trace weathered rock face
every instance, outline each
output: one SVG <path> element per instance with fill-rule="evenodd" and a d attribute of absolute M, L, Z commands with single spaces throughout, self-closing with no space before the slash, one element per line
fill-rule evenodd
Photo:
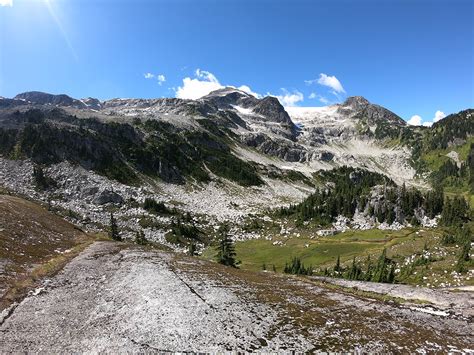
<path fill-rule="evenodd" d="M 102 108 L 102 104 L 101 103 L 98 99 L 89 97 L 89 98 L 84 99 L 80 100 L 89 108 L 92 109 L 99 110 Z"/>
<path fill-rule="evenodd" d="M 22 93 L 17 95 L 14 99 L 19 100 L 24 100 L 33 104 L 46 105 L 65 106 L 69 106 L 79 108 L 87 108 L 87 105 L 83 102 L 79 100 L 71 98 L 70 96 L 64 94 L 56 95 L 46 93 L 42 92 L 33 91 Z"/>
<path fill-rule="evenodd" d="M 122 197 L 117 193 L 113 191 L 105 190 L 98 195 L 98 196 L 94 198 L 92 202 L 95 204 L 99 205 L 103 205 L 108 203 L 117 204 L 122 204 L 124 201 Z"/>
<path fill-rule="evenodd" d="M 388 123 L 401 126 L 406 126 L 406 122 L 397 115 L 390 111 L 378 105 L 372 104 L 367 100 L 360 96 L 355 96 L 353 97 L 349 97 L 343 104 L 339 106 L 338 111 L 343 114 L 349 109 L 355 112 L 355 118 L 365 120 L 370 125 L 376 125 L 380 123 Z"/>
<path fill-rule="evenodd" d="M 267 135 L 260 133 L 255 134 L 249 134 L 242 136 L 242 142 L 251 147 L 256 148 L 260 152 L 275 157 L 277 157 L 289 162 L 303 162 L 307 160 L 307 152 L 305 148 L 291 141 L 280 139 L 272 139 Z"/>
<path fill-rule="evenodd" d="M 258 114 L 260 114 L 271 119 L 272 121 L 284 124 L 290 127 L 294 126 L 294 124 L 282 105 L 279 102 L 277 98 L 273 97 L 266 97 L 260 101 L 255 107 L 253 111 Z"/>
<path fill-rule="evenodd" d="M 200 99 L 200 101 L 214 105 L 219 109 L 233 111 L 241 115 L 243 119 L 251 124 L 257 125 L 261 127 L 265 130 L 278 135 L 281 135 L 290 140 L 295 140 L 298 133 L 297 128 L 285 110 L 276 97 L 266 97 L 262 99 L 258 99 L 251 95 L 242 91 L 232 88 L 226 88 L 214 91 Z"/>
<path fill-rule="evenodd" d="M 253 107 L 257 105 L 260 100 L 255 97 L 242 91 L 232 88 L 225 88 L 216 90 L 201 98 L 199 101 L 207 102 L 217 107 L 222 110 L 228 110 L 233 109 L 234 106 L 241 106 L 245 108 Z"/>

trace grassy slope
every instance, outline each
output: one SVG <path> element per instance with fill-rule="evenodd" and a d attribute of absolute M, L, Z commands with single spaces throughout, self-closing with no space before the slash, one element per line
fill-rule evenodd
<path fill-rule="evenodd" d="M 429 169 L 434 171 L 439 169 L 442 164 L 450 159 L 450 158 L 445 155 L 452 151 L 457 151 L 460 161 L 465 161 L 468 155 L 471 143 L 474 143 L 474 137 L 472 137 L 466 141 L 466 143 L 461 145 L 450 147 L 446 149 L 440 149 L 432 150 L 422 155 L 422 158 L 426 163 Z"/>
<path fill-rule="evenodd" d="M 7 195 L 0 195 L 0 310 L 23 296 L 41 278 L 55 273 L 83 248 L 90 243 L 93 237 L 83 232 L 60 217 L 49 212 L 40 205 L 20 198 Z"/>
<path fill-rule="evenodd" d="M 430 151 L 422 155 L 422 159 L 430 171 L 438 171 L 441 165 L 452 158 L 445 156 L 452 151 L 457 152 L 459 157 L 460 161 L 466 161 L 469 153 L 470 146 L 474 141 L 474 137 L 472 137 L 467 140 L 465 144 L 460 145 L 447 148 L 448 149 L 439 149 Z M 445 191 L 448 196 L 457 195 L 463 195 L 470 203 L 472 209 L 474 209 L 474 196 L 469 191 L 468 183 L 466 180 L 462 186 L 446 186 Z"/>

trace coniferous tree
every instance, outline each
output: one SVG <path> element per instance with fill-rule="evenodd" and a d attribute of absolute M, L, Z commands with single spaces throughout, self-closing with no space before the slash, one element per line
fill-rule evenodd
<path fill-rule="evenodd" d="M 121 241 L 122 239 L 119 233 L 117 224 L 114 216 L 112 212 L 111 211 L 110 215 L 109 237 L 117 241 Z"/>
<path fill-rule="evenodd" d="M 455 196 L 453 199 L 447 198 L 444 204 L 442 213 L 440 223 L 445 226 L 459 226 L 469 219 L 468 218 L 469 207 L 466 201 L 463 197 L 459 197 Z"/>
<path fill-rule="evenodd" d="M 390 269 L 390 270 L 387 281 L 389 283 L 394 283 L 395 279 L 395 265 L 396 264 L 392 263 Z"/>
<path fill-rule="evenodd" d="M 356 260 L 354 256 L 353 261 L 351 267 L 348 272 L 347 277 L 350 280 L 357 280 L 361 279 L 362 275 L 362 271 L 360 267 L 356 262 Z"/>
<path fill-rule="evenodd" d="M 35 166 L 33 169 L 33 178 L 34 182 L 38 189 L 43 190 L 56 186 L 56 182 L 52 179 L 51 178 L 46 176 L 42 167 L 40 166 Z"/>
<path fill-rule="evenodd" d="M 390 208 L 387 213 L 386 222 L 390 225 L 395 222 L 396 217 L 395 212 L 393 208 Z"/>
<path fill-rule="evenodd" d="M 460 273 L 464 273 L 468 270 L 466 265 L 470 260 L 470 251 L 471 247 L 470 243 L 465 243 L 462 247 L 462 249 L 457 262 L 456 265 L 455 270 Z"/>
<path fill-rule="evenodd" d="M 216 257 L 218 262 L 224 265 L 234 267 L 236 268 L 238 264 L 237 260 L 235 258 L 236 254 L 234 244 L 232 240 L 229 235 L 229 227 L 226 225 L 222 225 L 219 229 L 219 241 L 218 245 L 216 249 L 217 253 Z"/>
<path fill-rule="evenodd" d="M 334 270 L 335 273 L 339 273 L 341 270 L 340 261 L 340 257 L 338 254 L 337 260 L 335 265 Z"/>
<path fill-rule="evenodd" d="M 369 281 L 372 279 L 373 275 L 373 267 L 371 259 L 369 254 L 367 257 L 366 266 L 367 264 L 367 271 L 365 275 L 364 280 Z"/>
<path fill-rule="evenodd" d="M 141 231 L 136 232 L 135 241 L 136 244 L 140 245 L 144 245 L 148 244 L 148 240 L 147 240 L 143 231 L 144 230 L 139 230 Z"/>
<path fill-rule="evenodd" d="M 387 271 L 388 260 L 386 256 L 386 249 L 384 248 L 379 258 L 371 281 L 378 282 L 388 282 L 388 278 L 389 274 L 388 269 Z"/>
<path fill-rule="evenodd" d="M 194 256 L 197 255 L 196 244 L 192 242 L 189 245 L 188 253 L 190 256 Z"/>
<path fill-rule="evenodd" d="M 416 217 L 414 216 L 413 216 L 410 221 L 410 224 L 413 226 L 419 226 L 420 224 L 420 223 Z"/>
<path fill-rule="evenodd" d="M 291 261 L 291 263 L 290 264 L 286 263 L 285 265 L 284 272 L 289 274 L 300 275 L 312 275 L 313 269 L 311 264 L 309 267 L 305 267 L 302 261 L 298 257 L 294 257 Z"/>
<path fill-rule="evenodd" d="M 463 246 L 460 256 L 460 260 L 461 259 L 464 261 L 469 261 L 470 259 L 470 254 L 471 244 L 469 243 L 464 243 Z"/>

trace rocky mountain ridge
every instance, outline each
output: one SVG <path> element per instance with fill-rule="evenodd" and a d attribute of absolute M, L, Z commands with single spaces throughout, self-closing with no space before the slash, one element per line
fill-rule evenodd
<path fill-rule="evenodd" d="M 419 134 L 421 128 L 411 128 L 398 116 L 382 107 L 372 104 L 362 97 L 349 97 L 344 103 L 320 108 L 284 107 L 273 96 L 260 99 L 234 88 L 217 90 L 198 100 L 164 99 L 115 99 L 102 101 L 93 98 L 79 100 L 66 95 L 54 95 L 36 92 L 20 94 L 13 99 L 0 99 L 0 185 L 37 200 L 42 200 L 72 213 L 72 216 L 85 225 L 99 226 L 108 224 L 106 210 L 114 205 L 123 228 L 132 233 L 144 223 L 143 218 L 155 218 L 155 227 L 145 228 L 148 238 L 165 243 L 166 226 L 171 218 L 164 216 L 159 227 L 156 218 L 137 207 L 149 196 L 181 210 L 208 217 L 215 222 L 231 219 L 243 220 L 251 213 L 259 213 L 271 207 L 297 203 L 313 192 L 317 184 L 314 173 L 347 165 L 387 175 L 397 183 L 427 187 L 427 180 L 419 179 L 411 161 L 413 156 L 412 146 L 405 144 L 401 137 Z M 42 167 L 45 179 L 40 190 L 35 177 L 35 167 Z"/>
<path fill-rule="evenodd" d="M 234 153 L 244 150 L 257 151 L 257 156 L 246 151 L 242 153 L 247 159 L 252 156 L 255 163 L 259 163 L 267 157 L 276 158 L 280 166 L 286 168 L 288 164 L 294 169 L 308 175 L 315 171 L 343 165 L 359 166 L 395 176 L 395 180 L 413 182 L 415 172 L 408 163 L 410 152 L 406 147 L 398 146 L 388 148 L 383 145 L 383 140 L 388 137 L 374 137 L 374 133 L 386 126 L 404 128 L 406 125 L 402 119 L 393 113 L 360 97 L 350 97 L 344 103 L 332 106 L 317 108 L 284 108 L 274 96 L 258 99 L 249 94 L 234 88 L 226 88 L 215 91 L 198 100 L 166 99 L 116 99 L 101 101 L 92 98 L 79 100 L 65 95 L 54 95 L 36 92 L 30 92 L 17 95 L 14 99 L 2 100 L 5 111 L 37 109 L 44 111 L 53 109 L 64 110 L 65 114 L 81 118 L 96 118 L 103 122 L 133 123 L 133 119 L 150 120 L 169 123 L 178 130 L 194 131 L 199 129 L 203 119 L 208 119 L 220 129 L 232 130 L 233 136 Z"/>

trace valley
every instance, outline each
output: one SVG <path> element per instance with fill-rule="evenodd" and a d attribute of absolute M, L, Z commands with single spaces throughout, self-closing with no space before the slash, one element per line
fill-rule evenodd
<path fill-rule="evenodd" d="M 409 126 L 394 113 L 357 95 L 339 104 L 315 108 L 283 107 L 275 97 L 258 97 L 228 86 L 196 100 L 172 99 L 80 99 L 37 92 L 22 93 L 12 99 L 0 98 L 0 290 L 1 296 L 0 349 L 12 352 L 35 351 L 172 351 L 263 351 L 472 352 L 472 288 L 474 284 L 474 267 L 472 259 L 474 168 L 474 118 L 472 108 L 446 117 L 431 127 Z"/>
<path fill-rule="evenodd" d="M 474 0 L 316 0 L 196 0 L 118 1 L 98 0 L 0 0 L 0 354 L 474 354 Z"/>

